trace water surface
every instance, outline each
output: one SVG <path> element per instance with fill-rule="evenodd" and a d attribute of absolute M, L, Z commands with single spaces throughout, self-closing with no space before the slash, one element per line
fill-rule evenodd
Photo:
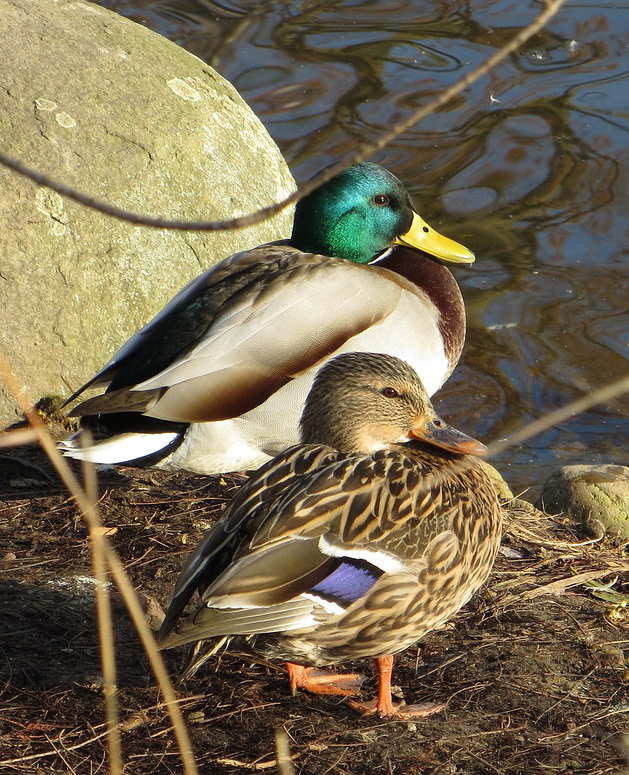
<path fill-rule="evenodd" d="M 544 31 L 444 110 L 422 121 L 372 158 L 404 180 L 425 219 L 476 252 L 478 261 L 470 268 L 455 268 L 468 308 L 469 333 L 464 358 L 436 402 L 441 413 L 456 426 L 485 440 L 500 438 L 525 423 L 629 372 L 629 330 L 627 180 L 629 145 L 629 2 L 599 2 L 569 2 Z M 522 0 L 472 0 L 466 2 L 427 0 L 349 0 L 258 3 L 244 0 L 100 0 L 101 4 L 154 29 L 208 62 L 238 88 L 280 147 L 299 183 L 365 142 L 377 138 L 496 51 L 541 10 L 541 3 Z M 554 466 L 569 463 L 613 461 L 629 465 L 629 396 L 588 412 L 506 452 L 494 461 L 515 489 L 535 488 Z"/>

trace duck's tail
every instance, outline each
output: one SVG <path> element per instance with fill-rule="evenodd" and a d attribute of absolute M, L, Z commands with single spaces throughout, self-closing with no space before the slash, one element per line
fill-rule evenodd
<path fill-rule="evenodd" d="M 155 465 L 161 460 L 172 453 L 182 442 L 188 425 L 180 423 L 170 423 L 147 418 L 146 427 L 142 427 L 141 416 L 120 413 L 120 415 L 108 415 L 95 418 L 85 417 L 82 422 L 84 427 L 64 441 L 59 446 L 65 456 L 98 464 L 111 464 L 124 463 L 129 465 L 145 467 Z M 125 419 L 129 425 L 129 418 L 132 418 L 134 428 L 123 428 Z M 85 431 L 89 430 L 89 440 Z"/>

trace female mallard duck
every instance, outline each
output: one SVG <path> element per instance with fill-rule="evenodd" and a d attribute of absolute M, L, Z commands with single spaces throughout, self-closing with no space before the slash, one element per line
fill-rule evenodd
<path fill-rule="evenodd" d="M 236 638 L 239 646 L 263 657 L 287 660 L 292 687 L 322 693 L 355 695 L 360 676 L 331 675 L 311 668 L 367 657 L 376 657 L 380 681 L 377 703 L 351 703 L 356 710 L 403 718 L 431 713 L 436 707 L 394 707 L 390 689 L 393 656 L 452 617 L 489 576 L 500 539 L 500 510 L 493 486 L 475 456 L 485 454 L 484 445 L 450 427 L 437 416 L 416 373 L 400 359 L 383 354 L 349 353 L 337 356 L 317 373 L 301 419 L 302 444 L 288 449 L 253 475 L 189 558 L 177 582 L 160 634 L 164 648 L 195 642 L 188 676 L 224 642 Z M 187 619 L 180 616 L 196 589 L 200 597 L 196 610 Z"/>
<path fill-rule="evenodd" d="M 456 281 L 445 267 L 422 253 L 392 244 L 411 245 L 444 260 L 471 262 L 475 257 L 466 248 L 434 232 L 414 211 L 410 197 L 398 179 L 376 164 L 356 164 L 298 203 L 291 240 L 267 244 L 229 257 L 191 282 L 153 320 L 126 343 L 110 362 L 69 400 L 90 387 L 108 386 L 105 394 L 85 401 L 69 412 L 91 430 L 95 443 L 84 449 L 78 433 L 64 443 L 66 455 L 102 463 L 123 462 L 210 474 L 256 467 L 298 440 L 299 418 L 316 370 L 328 359 L 343 351 L 384 351 L 407 360 L 419 374 L 430 395 L 442 385 L 458 361 L 465 334 L 464 306 Z"/>

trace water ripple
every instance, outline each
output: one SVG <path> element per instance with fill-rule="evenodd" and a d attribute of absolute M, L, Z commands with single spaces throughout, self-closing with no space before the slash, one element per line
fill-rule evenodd
<path fill-rule="evenodd" d="M 441 410 L 456 426 L 489 439 L 501 436 L 523 423 L 629 371 L 629 291 L 626 271 L 629 246 L 626 193 L 629 189 L 629 107 L 629 3 L 569 2 L 545 30 L 446 108 L 405 133 L 375 158 L 405 180 L 427 220 L 478 252 L 475 266 L 456 271 L 468 306 L 469 334 L 464 360 L 440 395 Z M 235 84 L 275 137 L 300 181 L 367 141 L 374 140 L 493 53 L 539 12 L 539 2 L 408 0 L 357 0 L 254 3 L 248 0 L 100 0 L 102 4 L 160 31 L 210 63 Z M 501 456 L 500 465 L 517 489 L 539 481 L 553 463 L 606 460 L 629 464 L 629 400 L 624 398 L 576 418 Z"/>

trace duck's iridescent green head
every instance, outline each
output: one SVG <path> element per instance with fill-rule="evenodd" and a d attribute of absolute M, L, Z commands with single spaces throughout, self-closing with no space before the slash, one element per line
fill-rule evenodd
<path fill-rule="evenodd" d="M 362 162 L 349 168 L 297 203 L 291 243 L 300 250 L 365 263 L 371 261 L 381 253 L 396 243 L 415 247 L 444 260 L 469 263 L 474 260 L 473 254 L 461 245 L 437 233 L 426 224 L 415 211 L 410 196 L 400 181 L 384 168 L 369 162 Z"/>

